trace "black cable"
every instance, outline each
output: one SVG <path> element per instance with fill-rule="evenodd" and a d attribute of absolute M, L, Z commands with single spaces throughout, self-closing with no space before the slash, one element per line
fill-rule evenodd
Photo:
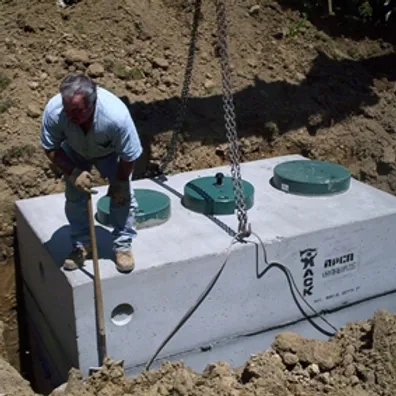
<path fill-rule="evenodd" d="M 325 330 L 312 323 L 311 319 L 305 312 L 299 304 L 297 300 L 293 291 L 293 286 L 297 293 L 300 297 L 311 310 L 317 316 L 321 319 L 328 325 L 336 332 L 337 328 L 334 326 L 325 318 L 312 307 L 312 306 L 304 297 L 297 286 L 292 273 L 288 267 L 278 262 L 268 262 L 266 249 L 264 244 L 260 237 L 255 233 L 251 233 L 256 236 L 259 241 L 263 252 L 263 256 L 264 262 L 267 266 L 260 275 L 259 270 L 259 261 L 257 244 L 251 241 L 247 241 L 247 243 L 252 243 L 256 245 L 256 278 L 259 279 L 267 273 L 272 267 L 276 267 L 280 269 L 285 275 L 288 281 L 290 289 L 292 293 L 293 298 L 300 311 L 306 319 L 310 321 L 312 325 L 324 334 L 330 336 L 334 336 L 336 333 L 329 333 Z"/>
<path fill-rule="evenodd" d="M 228 259 L 232 246 L 235 241 L 235 237 L 231 243 L 227 251 L 226 257 L 222 265 L 219 270 L 198 299 L 196 303 L 190 308 L 177 325 L 163 342 L 150 360 L 145 367 L 146 372 L 147 371 L 155 359 L 161 351 L 170 340 L 177 332 L 187 321 L 197 309 L 205 299 L 212 289 L 219 278 L 224 269 Z"/>
<path fill-rule="evenodd" d="M 277 262 L 270 262 L 267 266 L 259 275 L 258 273 L 257 279 L 259 279 L 263 276 L 272 268 L 277 268 L 281 270 L 285 275 L 287 279 L 293 299 L 303 316 L 310 322 L 312 326 L 325 335 L 330 337 L 336 334 L 332 332 L 329 332 L 314 322 L 310 316 L 305 312 L 296 297 L 295 291 L 293 290 L 293 286 L 295 283 L 292 275 L 289 269 L 282 264 Z M 324 321 L 331 327 L 337 331 L 337 329 L 318 313 L 314 310 L 317 316 L 318 316 Z M 302 297 L 305 303 L 312 309 L 313 309 L 306 300 Z M 301 297 L 301 294 L 298 289 L 296 289 L 298 293 Z"/>
<path fill-rule="evenodd" d="M 308 301 L 302 295 L 297 286 L 292 273 L 285 265 L 277 262 L 268 262 L 265 246 L 259 236 L 254 233 L 251 233 L 259 239 L 263 252 L 264 258 L 264 262 L 267 266 L 260 274 L 259 269 L 258 244 L 251 241 L 246 241 L 237 237 L 232 240 L 231 244 L 227 250 L 226 258 L 220 268 L 197 301 L 187 312 L 168 336 L 161 344 L 145 367 L 146 372 L 148 370 L 157 356 L 165 346 L 177 332 L 187 321 L 203 302 L 215 285 L 224 269 L 228 261 L 232 245 L 237 241 L 247 243 L 252 243 L 256 245 L 256 277 L 259 281 L 271 268 L 279 268 L 286 276 L 293 299 L 302 314 L 309 322 L 313 327 L 325 335 L 330 337 L 336 335 L 324 329 L 313 321 L 311 317 L 306 313 L 300 304 L 295 293 L 295 289 L 300 297 L 314 313 L 315 315 L 319 317 L 332 328 L 333 328 L 336 333 L 337 329 L 310 305 Z M 249 334 L 245 336 L 250 336 L 255 334 Z"/>

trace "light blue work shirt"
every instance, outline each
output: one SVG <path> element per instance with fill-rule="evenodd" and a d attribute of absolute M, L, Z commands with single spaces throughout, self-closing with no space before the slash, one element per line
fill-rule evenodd
<path fill-rule="evenodd" d="M 42 120 L 40 141 L 42 147 L 46 150 L 55 150 L 59 148 L 64 140 L 75 151 L 87 160 L 92 160 L 116 153 L 125 161 L 135 161 L 142 153 L 142 146 L 134 123 L 127 107 L 119 98 L 104 88 L 97 87 L 97 99 L 93 123 L 89 132 L 86 135 L 79 126 L 69 121 L 65 114 L 63 106 L 61 94 L 59 93 L 50 99 L 45 108 Z"/>

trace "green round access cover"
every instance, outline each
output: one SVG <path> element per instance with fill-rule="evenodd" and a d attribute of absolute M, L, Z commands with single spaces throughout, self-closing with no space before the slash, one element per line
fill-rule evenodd
<path fill-rule="evenodd" d="M 290 193 L 308 195 L 325 195 L 339 193 L 343 192 L 349 189 L 350 184 L 351 174 L 349 170 L 342 166 L 334 163 L 317 160 L 295 160 L 279 164 L 274 169 L 273 183 L 275 187 L 283 191 Z"/>
<path fill-rule="evenodd" d="M 213 215 L 234 214 L 236 207 L 232 179 L 231 177 L 226 177 L 221 173 L 217 173 L 215 176 L 205 177 L 195 179 L 187 183 L 184 188 L 183 204 L 188 208 L 196 212 L 209 215 Z M 254 187 L 249 182 L 242 180 L 242 185 L 246 209 L 250 209 L 253 205 L 254 201 Z"/>
<path fill-rule="evenodd" d="M 157 191 L 148 189 L 134 189 L 135 197 L 138 203 L 138 211 L 135 217 L 136 221 L 136 226 L 138 229 L 150 227 L 164 223 L 169 219 L 171 210 L 170 199 L 167 195 Z M 96 218 L 102 224 L 106 226 L 110 226 L 110 197 L 104 196 L 98 200 Z"/>

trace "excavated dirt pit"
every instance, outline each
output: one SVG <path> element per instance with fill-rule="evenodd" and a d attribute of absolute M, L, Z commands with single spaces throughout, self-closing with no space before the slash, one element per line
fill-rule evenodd
<path fill-rule="evenodd" d="M 5 0 L 1 2 L 0 28 L 0 319 L 4 325 L 4 345 L 1 349 L 11 363 L 0 362 L 0 394 L 24 396 L 32 393 L 15 370 L 25 373 L 23 361 L 29 346 L 23 343 L 23 314 L 18 307 L 14 272 L 13 203 L 17 199 L 63 191 L 63 182 L 50 167 L 39 146 L 41 114 L 48 99 L 57 92 L 60 81 L 68 72 L 83 71 L 130 103 L 133 115 L 144 146 L 144 154 L 138 164 L 136 177 L 144 177 L 151 162 L 156 162 L 164 156 L 175 123 L 187 54 L 194 2 L 181 0 L 82 0 L 64 9 L 58 8 L 55 0 Z M 260 0 L 234 0 L 228 5 L 229 47 L 233 76 L 233 88 L 242 156 L 242 161 L 297 152 L 313 159 L 324 159 L 346 165 L 358 179 L 395 195 L 396 189 L 396 99 L 394 38 L 378 30 L 365 29 L 354 22 L 325 16 L 308 20 L 298 10 L 287 8 L 284 1 Z M 380 312 L 373 320 L 362 324 L 351 324 L 328 344 L 304 340 L 295 335 L 280 335 L 271 351 L 256 355 L 240 370 L 231 370 L 224 364 L 209 366 L 204 375 L 196 374 L 179 364 L 167 365 L 162 369 L 132 380 L 124 379 L 120 368 L 112 364 L 82 385 L 76 372 L 72 372 L 66 394 L 83 395 L 320 395 L 393 395 L 395 376 L 394 338 L 395 318 Z M 223 117 L 220 70 L 217 48 L 214 0 L 203 1 L 192 85 L 185 127 L 178 141 L 170 173 L 228 164 L 228 149 Z"/>
<path fill-rule="evenodd" d="M 348 324 L 327 341 L 318 341 L 304 338 L 294 333 L 280 333 L 273 342 L 272 348 L 255 354 L 241 367 L 232 370 L 226 362 L 214 362 L 206 367 L 202 374 L 193 371 L 180 362 L 163 364 L 160 369 L 146 372 L 135 378 L 125 378 L 121 362 L 117 362 L 107 359 L 102 369 L 84 380 L 80 372 L 74 369 L 70 371 L 68 382 L 52 392 L 50 396 L 143 396 L 155 395 L 168 396 L 173 395 L 188 396 L 252 396 L 319 396 L 323 395 L 340 396 L 393 396 L 396 388 L 396 316 L 384 311 L 378 311 L 371 320 Z M 4 360 L 0 360 L 0 393 L 9 396 L 28 396 L 35 394 L 15 369 Z"/>

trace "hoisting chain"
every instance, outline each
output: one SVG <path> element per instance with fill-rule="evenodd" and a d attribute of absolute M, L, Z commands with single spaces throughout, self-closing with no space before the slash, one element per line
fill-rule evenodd
<path fill-rule="evenodd" d="M 247 212 L 244 198 L 240 168 L 240 151 L 239 151 L 235 111 L 233 101 L 231 74 L 228 54 L 227 35 L 227 24 L 224 0 L 216 0 L 216 9 L 219 51 L 220 56 L 223 96 L 223 103 L 226 133 L 229 143 L 229 157 L 231 164 L 231 171 L 237 210 L 237 216 L 239 223 L 238 230 L 239 236 L 245 237 L 249 236 L 251 232 L 248 228 L 248 223 Z"/>
<path fill-rule="evenodd" d="M 177 138 L 183 127 L 188 99 L 193 67 L 194 63 L 196 43 L 198 34 L 199 21 L 201 10 L 201 0 L 196 0 L 195 5 L 195 9 L 193 19 L 193 23 L 186 67 L 182 90 L 181 93 L 181 103 L 179 107 L 173 134 L 172 135 L 168 151 L 159 168 L 159 172 L 162 174 L 172 160 L 176 149 Z"/>
<path fill-rule="evenodd" d="M 236 126 L 236 119 L 233 101 L 231 77 L 229 62 L 227 40 L 227 26 L 224 0 L 216 0 L 216 10 L 218 39 L 221 69 L 223 97 L 223 104 L 226 133 L 229 143 L 229 157 L 231 165 L 231 171 L 236 208 L 237 208 L 237 217 L 239 222 L 238 229 L 238 236 L 243 238 L 251 235 L 250 225 L 248 225 L 247 211 L 244 198 L 240 168 L 240 156 Z M 191 36 L 185 73 L 181 95 L 181 101 L 174 129 L 167 153 L 159 167 L 159 173 L 162 174 L 172 160 L 176 149 L 177 138 L 183 127 L 187 105 L 195 56 L 195 52 L 202 0 L 196 0 Z"/>

